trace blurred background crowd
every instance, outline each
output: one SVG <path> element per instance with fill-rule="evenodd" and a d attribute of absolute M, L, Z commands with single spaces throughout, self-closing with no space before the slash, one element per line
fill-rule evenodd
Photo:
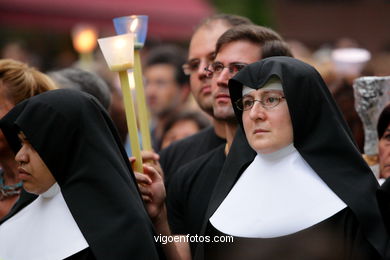
<path fill-rule="evenodd" d="M 82 26 L 89 26 L 91 37 L 100 38 L 115 34 L 111 18 L 133 14 L 149 15 L 148 33 L 145 46 L 141 51 L 146 95 L 152 120 L 151 124 L 154 141 L 154 149 L 158 151 L 173 141 L 192 134 L 208 125 L 208 116 L 199 110 L 190 93 L 188 78 L 182 71 L 182 66 L 188 57 L 186 51 L 195 26 L 204 18 L 214 13 L 232 13 L 250 18 L 255 23 L 272 28 L 281 34 L 288 43 L 295 57 L 315 66 L 326 82 L 345 116 L 359 146 L 363 152 L 364 135 L 361 120 L 353 108 L 354 102 L 352 83 L 355 78 L 362 76 L 381 76 L 390 75 L 390 21 L 388 17 L 390 10 L 390 0 L 244 0 L 240 1 L 212 0 L 129 0 L 76 0 L 60 1 L 38 0 L 2 0 L 0 4 L 0 59 L 10 58 L 24 62 L 44 72 L 56 71 L 71 67 L 78 67 L 97 73 L 106 83 L 111 94 L 109 110 L 119 130 L 124 143 L 126 143 L 127 130 L 118 75 L 109 71 L 100 51 L 95 45 L 91 46 L 89 58 L 82 57 L 75 36 Z M 342 50 L 354 50 L 352 55 Z"/>

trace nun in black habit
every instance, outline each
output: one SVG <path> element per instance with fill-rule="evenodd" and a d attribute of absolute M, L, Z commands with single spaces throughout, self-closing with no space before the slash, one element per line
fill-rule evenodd
<path fill-rule="evenodd" d="M 113 123 L 104 109 L 94 97 L 78 91 L 61 89 L 48 92 L 26 100 L 17 105 L 0 121 L 0 125 L 8 141 L 16 154 L 16 160 L 20 163 L 19 172 L 24 182 L 24 189 L 39 196 L 24 193 L 8 216 L 0 222 L 0 259 L 35 259 L 39 260 L 70 259 L 161 259 L 161 252 L 153 237 L 154 233 L 151 223 L 143 205 L 132 170 Z M 52 181 L 45 181 L 46 187 L 40 182 L 36 182 L 39 171 L 35 167 L 36 152 L 41 163 L 39 169 L 50 173 L 46 176 L 52 176 Z"/>
<path fill-rule="evenodd" d="M 285 57 L 271 57 L 247 66 L 229 81 L 229 89 L 236 116 L 242 127 L 235 138 L 210 202 L 202 233 L 212 237 L 224 235 L 234 236 L 233 242 L 217 243 L 205 243 L 197 248 L 196 259 L 300 259 L 384 259 L 388 238 L 375 195 L 378 185 L 372 173 L 359 152 L 350 132 L 329 91 L 318 72 L 311 66 L 293 58 Z"/>

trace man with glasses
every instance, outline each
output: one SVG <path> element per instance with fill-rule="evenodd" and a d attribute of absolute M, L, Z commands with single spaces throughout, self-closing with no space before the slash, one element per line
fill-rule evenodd
<path fill-rule="evenodd" d="M 214 118 L 213 113 L 211 91 L 211 80 L 204 69 L 213 61 L 215 54 L 215 45 L 219 37 L 227 30 L 232 27 L 245 24 L 251 24 L 250 20 L 244 17 L 227 14 L 218 14 L 207 18 L 201 22 L 195 30 L 190 43 L 188 56 L 188 60 L 183 66 L 184 73 L 190 76 L 190 83 L 191 91 L 196 101 L 201 109 L 213 118 L 213 127 L 210 127 L 190 137 L 175 143 L 160 152 L 160 162 L 164 172 L 167 184 L 171 176 L 179 167 L 208 152 L 221 144 L 225 143 L 225 136 L 224 123 Z"/>
<path fill-rule="evenodd" d="M 206 76 L 211 79 L 211 90 L 214 118 L 222 123 L 227 141 L 221 145 L 180 168 L 174 175 L 168 187 L 167 199 L 168 219 L 173 234 L 182 235 L 190 234 L 192 236 L 199 234 L 211 195 L 225 160 L 226 155 L 233 140 L 238 125 L 231 102 L 228 87 L 228 81 L 241 69 L 247 65 L 266 57 L 283 55 L 291 56 L 289 49 L 278 34 L 270 29 L 261 26 L 251 25 L 242 25 L 231 28 L 217 40 L 215 60 L 205 68 Z M 197 244 L 195 240 L 190 242 L 192 256 Z M 272 102 L 271 99 L 263 102 Z"/>

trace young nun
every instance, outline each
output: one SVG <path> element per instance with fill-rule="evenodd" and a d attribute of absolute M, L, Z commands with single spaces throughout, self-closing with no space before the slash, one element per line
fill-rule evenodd
<path fill-rule="evenodd" d="M 34 197 L 22 196 L 8 216 L 0 224 L 0 259 L 13 260 L 19 259 L 42 260 L 69 259 L 160 259 L 160 250 L 153 240 L 153 229 L 145 210 L 128 160 L 114 126 L 105 110 L 94 97 L 78 91 L 63 89 L 45 93 L 26 100 L 17 105 L 0 121 L 0 125 L 10 145 L 16 153 L 16 159 L 19 164 L 18 172 L 25 191 L 38 195 Z"/>
<path fill-rule="evenodd" d="M 197 250 L 197 259 L 349 259 L 383 259 L 388 238 L 375 195 L 378 184 L 359 152 L 348 128 L 319 73 L 311 66 L 293 58 L 285 57 L 272 57 L 250 65 L 238 73 L 229 83 L 230 94 L 236 115 L 245 133 L 245 138 L 237 136 L 232 146 L 209 205 L 208 214 L 203 227 L 204 233 L 211 236 L 232 235 L 234 242 L 216 243 L 206 243 Z M 257 154 L 249 157 L 251 149 Z"/>

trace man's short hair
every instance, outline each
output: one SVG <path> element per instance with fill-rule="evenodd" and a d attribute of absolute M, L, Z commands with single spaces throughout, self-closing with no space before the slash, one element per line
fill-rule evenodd
<path fill-rule="evenodd" d="M 211 26 L 211 24 L 216 23 L 214 22 L 220 21 L 229 27 L 233 27 L 235 26 L 249 24 L 253 24 L 251 20 L 249 18 L 241 16 L 231 14 L 227 14 L 221 13 L 220 14 L 216 14 L 205 18 L 196 26 L 194 31 L 196 31 L 201 28 L 204 27 Z"/>
<path fill-rule="evenodd" d="M 189 76 L 185 75 L 182 69 L 182 65 L 186 62 L 186 52 L 181 48 L 175 45 L 167 45 L 161 46 L 155 48 L 151 50 L 146 61 L 145 66 L 146 68 L 155 65 L 163 64 L 170 65 L 174 68 L 175 72 L 175 79 L 178 84 L 182 86 L 189 84 Z"/>
<path fill-rule="evenodd" d="M 252 43 L 257 44 L 262 47 L 261 53 L 261 57 L 264 58 L 272 56 L 288 56 L 292 57 L 291 51 L 288 46 L 283 40 L 281 36 L 276 32 L 269 28 L 261 26 L 255 25 L 240 25 L 231 28 L 221 35 L 217 42 L 216 47 L 216 53 L 218 53 L 223 46 L 229 43 L 240 41 L 247 41 Z"/>

